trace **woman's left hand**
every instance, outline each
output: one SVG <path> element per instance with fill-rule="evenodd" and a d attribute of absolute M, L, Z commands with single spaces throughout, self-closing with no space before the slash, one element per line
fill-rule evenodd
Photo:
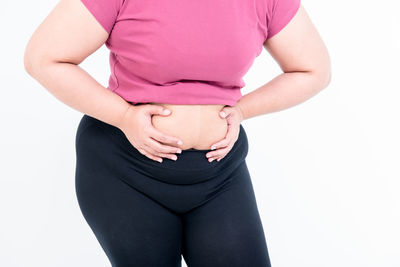
<path fill-rule="evenodd" d="M 226 106 L 221 110 L 219 114 L 222 118 L 226 118 L 228 126 L 227 133 L 224 139 L 221 140 L 211 146 L 212 151 L 207 153 L 206 156 L 211 163 L 215 158 L 218 162 L 227 155 L 232 148 L 234 144 L 238 138 L 240 130 L 240 125 L 244 118 L 243 113 L 240 108 L 236 105 L 237 106 Z"/>

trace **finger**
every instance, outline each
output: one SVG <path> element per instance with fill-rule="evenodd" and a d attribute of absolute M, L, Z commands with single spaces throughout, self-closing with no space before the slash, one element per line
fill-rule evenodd
<path fill-rule="evenodd" d="M 141 154 L 146 155 L 146 151 L 144 149 L 140 148 L 137 149 Z"/>
<path fill-rule="evenodd" d="M 145 143 L 144 145 L 146 149 L 148 152 L 149 153 L 155 156 L 159 156 L 157 154 L 159 153 L 153 148 L 147 144 Z"/>
<path fill-rule="evenodd" d="M 162 144 L 155 140 L 151 138 L 150 137 L 148 141 L 146 144 L 152 148 L 156 153 L 181 153 L 181 149 L 177 147 L 170 146 Z"/>
<path fill-rule="evenodd" d="M 229 145 L 229 139 L 225 137 L 225 138 L 220 141 L 216 143 L 211 146 L 211 150 L 214 150 L 225 147 Z"/>
<path fill-rule="evenodd" d="M 168 158 L 175 161 L 177 160 L 177 155 L 173 154 L 162 153 L 158 152 L 152 148 L 148 146 L 148 148 L 151 152 L 152 151 L 153 156 L 157 156 L 163 158 Z"/>
<path fill-rule="evenodd" d="M 181 145 L 182 143 L 182 142 L 179 138 L 167 135 L 158 130 L 154 128 L 152 128 L 151 127 L 150 132 L 151 137 L 160 142 L 168 144 L 176 144 Z"/>
<path fill-rule="evenodd" d="M 148 114 L 166 115 L 170 115 L 172 111 L 160 105 L 148 104 L 145 107 Z"/>
<path fill-rule="evenodd" d="M 239 133 L 239 132 L 237 129 L 236 131 L 228 129 L 228 131 L 225 137 L 225 138 L 220 141 L 216 143 L 211 146 L 211 150 L 212 150 L 225 147 L 229 145 L 230 144 L 232 140 L 237 140 Z"/>
<path fill-rule="evenodd" d="M 232 150 L 232 146 L 230 146 L 230 147 L 226 149 L 226 150 L 223 154 L 218 157 L 215 157 L 216 160 L 219 161 L 224 158 L 225 158 L 228 153 Z"/>
<path fill-rule="evenodd" d="M 218 149 L 214 151 L 210 152 L 209 151 L 206 155 L 210 161 L 211 158 L 213 160 L 224 156 L 231 150 L 232 146 L 233 145 L 228 145 L 227 147 Z"/>
<path fill-rule="evenodd" d="M 161 157 L 168 158 L 175 161 L 177 160 L 177 156 L 175 154 L 171 154 L 159 152 L 155 150 L 150 146 L 146 145 L 147 149 L 155 156 Z"/>
<path fill-rule="evenodd" d="M 223 157 L 219 158 L 217 158 L 217 160 L 218 162 L 226 156 L 225 154 Z"/>
<path fill-rule="evenodd" d="M 159 157 L 166 158 L 176 161 L 177 160 L 177 156 L 175 154 L 171 154 L 157 153 L 158 154 L 154 154 Z"/>
<path fill-rule="evenodd" d="M 226 155 L 231 151 L 232 147 L 231 145 L 230 147 L 229 147 L 225 149 L 224 148 L 224 153 L 218 157 L 215 157 L 218 162 L 222 159 L 225 158 Z"/>
<path fill-rule="evenodd" d="M 227 152 L 226 154 L 218 156 L 219 157 L 212 157 L 207 160 L 210 162 L 211 162 L 215 160 L 219 161 L 227 155 Z"/>
<path fill-rule="evenodd" d="M 230 129 L 229 129 L 227 133 L 225 138 L 231 140 L 237 139 L 237 138 L 239 131 L 240 130 L 234 129 L 236 130 Z"/>
<path fill-rule="evenodd" d="M 144 149 L 138 149 L 138 151 L 147 157 L 153 160 L 157 161 L 161 163 L 162 162 L 162 158 L 160 157 L 155 156 L 153 155 L 149 152 Z"/>

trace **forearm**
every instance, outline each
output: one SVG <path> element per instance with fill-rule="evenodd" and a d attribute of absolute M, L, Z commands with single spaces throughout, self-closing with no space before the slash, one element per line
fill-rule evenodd
<path fill-rule="evenodd" d="M 119 127 L 121 121 L 126 111 L 131 104 L 127 102 L 120 96 L 112 92 L 103 86 L 78 65 L 70 63 L 43 63 L 35 66 L 26 71 L 34 78 L 54 96 L 62 102 L 78 111 L 117 127 Z"/>
<path fill-rule="evenodd" d="M 282 110 L 296 105 L 305 101 L 315 95 L 329 84 L 330 78 L 325 74 L 318 74 L 311 72 L 287 72 L 279 75 L 264 85 L 253 91 L 243 96 L 236 104 L 243 113 L 244 119 L 248 119 L 257 116 Z"/>

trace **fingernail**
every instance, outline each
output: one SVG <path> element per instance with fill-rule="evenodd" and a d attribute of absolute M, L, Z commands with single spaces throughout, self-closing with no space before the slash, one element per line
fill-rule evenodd
<path fill-rule="evenodd" d="M 184 144 L 183 143 L 180 139 L 177 143 L 180 145 Z"/>
<path fill-rule="evenodd" d="M 172 159 L 176 161 L 177 160 L 177 156 L 173 156 Z"/>
<path fill-rule="evenodd" d="M 163 112 L 164 115 L 168 115 L 170 112 L 171 111 L 167 109 L 166 108 Z"/>
<path fill-rule="evenodd" d="M 162 159 L 157 160 L 161 163 L 162 163 Z"/>
<path fill-rule="evenodd" d="M 177 153 L 181 154 L 179 153 L 183 152 L 179 149 L 178 151 L 177 149 Z"/>
<path fill-rule="evenodd" d="M 211 162 L 215 159 L 210 158 L 212 159 L 209 159 L 209 162 Z"/>
<path fill-rule="evenodd" d="M 225 117 L 226 116 L 225 112 L 221 111 L 223 112 L 220 113 L 222 117 Z"/>
<path fill-rule="evenodd" d="M 215 150 L 213 149 L 217 148 L 213 145 L 211 148 L 211 150 Z"/>

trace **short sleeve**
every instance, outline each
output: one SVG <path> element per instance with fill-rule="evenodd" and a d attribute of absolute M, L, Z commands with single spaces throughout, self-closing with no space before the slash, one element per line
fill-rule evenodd
<path fill-rule="evenodd" d="M 123 2 L 125 0 L 81 0 L 81 1 L 95 18 L 110 35 L 110 33 L 115 23 Z"/>
<path fill-rule="evenodd" d="M 270 0 L 270 1 L 267 7 L 267 35 L 266 40 L 272 37 L 282 30 L 290 21 L 294 16 L 299 9 L 301 0 Z"/>

